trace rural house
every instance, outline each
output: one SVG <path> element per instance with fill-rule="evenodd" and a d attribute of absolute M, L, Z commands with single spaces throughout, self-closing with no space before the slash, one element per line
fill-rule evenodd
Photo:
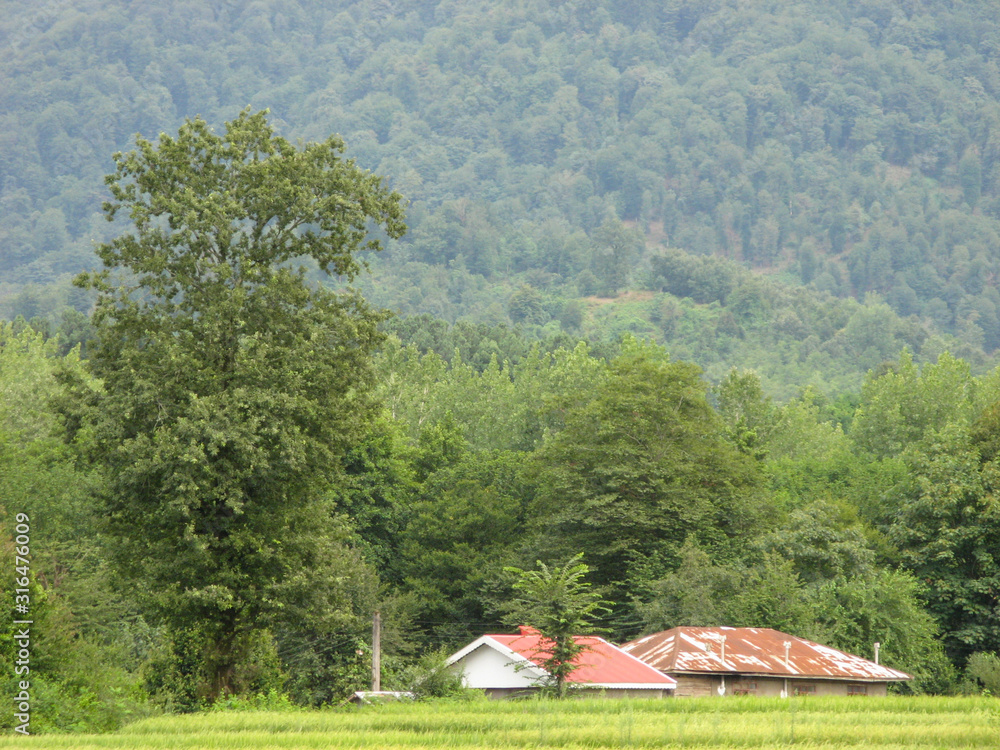
<path fill-rule="evenodd" d="M 912 676 L 860 657 L 771 629 L 723 627 L 680 627 L 643 637 L 623 645 L 621 649 L 677 680 L 676 696 L 737 695 L 781 696 L 798 695 L 854 695 L 885 696 L 888 683 L 909 680 Z"/>
<path fill-rule="evenodd" d="M 538 631 L 523 626 L 518 635 L 484 635 L 451 656 L 447 662 L 450 668 L 461 671 L 466 687 L 483 689 L 490 698 L 504 698 L 529 694 L 548 682 L 550 677 L 540 664 L 551 652 Z M 599 637 L 577 636 L 574 640 L 585 649 L 576 659 L 580 666 L 567 678 L 574 688 L 603 694 L 609 697 L 667 697 L 676 685 L 674 680 Z"/>

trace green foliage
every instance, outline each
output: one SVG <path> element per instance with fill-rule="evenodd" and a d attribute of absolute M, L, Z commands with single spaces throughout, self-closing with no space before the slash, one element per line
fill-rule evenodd
<path fill-rule="evenodd" d="M 57 420 L 48 407 L 49 401 L 58 395 L 59 387 L 54 375 L 61 368 L 82 372 L 78 354 L 70 352 L 63 357 L 58 356 L 58 343 L 45 337 L 30 327 L 0 321 L 0 430 L 18 437 L 19 442 L 29 442 L 49 436 L 56 428 Z"/>
<path fill-rule="evenodd" d="M 176 138 L 163 135 L 157 145 L 139 137 L 136 151 L 116 157 L 117 171 L 107 179 L 114 201 L 106 205 L 109 220 L 125 211 L 135 227 L 98 249 L 107 269 L 79 280 L 101 292 L 94 320 L 100 334 L 89 365 L 103 383 L 103 391 L 82 391 L 96 457 L 108 473 L 103 499 L 116 567 L 146 607 L 174 632 L 197 629 L 209 679 L 208 699 L 231 692 L 240 663 L 251 653 L 253 633 L 303 599 L 324 600 L 333 577 L 322 575 L 309 587 L 301 579 L 333 529 L 330 504 L 319 501 L 339 475 L 345 454 L 359 441 L 376 408 L 370 396 L 370 358 L 378 319 L 359 298 L 309 288 L 300 269 L 285 262 L 307 254 L 322 268 L 351 277 L 360 269 L 353 252 L 379 243 L 366 238 L 370 222 L 381 223 L 392 237 L 403 232 L 398 196 L 384 188 L 379 179 L 340 157 L 343 145 L 337 138 L 297 148 L 274 134 L 263 115 L 243 112 L 216 136 L 201 119 L 185 122 Z"/>
<path fill-rule="evenodd" d="M 451 325 L 440 319 L 425 314 L 412 316 L 395 316 L 384 322 L 382 328 L 390 337 L 394 336 L 405 346 L 414 346 L 422 356 L 432 352 L 448 363 L 466 363 L 482 373 L 494 360 L 516 366 L 532 355 L 533 351 L 539 344 L 528 339 L 523 331 L 504 325 L 473 324 L 465 321 L 459 321 Z M 540 343 L 542 351 L 550 351 L 560 346 L 560 338 Z"/>
<path fill-rule="evenodd" d="M 263 111 L 252 115 L 247 109 L 226 125 L 226 136 L 216 136 L 202 118 L 186 121 L 176 138 L 163 134 L 156 144 L 138 136 L 135 151 L 115 157 L 117 172 L 105 179 L 114 200 L 104 205 L 109 222 L 124 208 L 136 230 L 101 246 L 97 252 L 107 268 L 127 268 L 140 275 L 139 285 L 155 299 L 177 303 L 179 310 L 190 310 L 217 286 L 250 293 L 258 285 L 279 281 L 286 276 L 275 267 L 293 258 L 311 256 L 322 269 L 352 278 L 361 270 L 354 253 L 361 249 L 378 250 L 381 243 L 367 237 L 370 223 L 384 224 L 389 236 L 400 236 L 405 230 L 399 196 L 384 189 L 381 178 L 364 172 L 341 156 L 345 144 L 335 137 L 298 148 L 274 134 Z M 94 275 L 86 283 L 106 293 L 110 290 Z M 182 291 L 198 293 L 193 300 L 177 300 Z"/>
<path fill-rule="evenodd" d="M 982 411 L 970 427 L 970 440 L 978 451 L 981 463 L 985 465 L 995 464 L 996 460 L 1000 457 L 1000 400 L 994 402 Z M 988 385 L 984 389 L 991 398 L 994 394 Z"/>
<path fill-rule="evenodd" d="M 949 426 L 934 436 L 933 441 L 922 450 L 912 448 L 906 457 L 909 474 L 895 494 L 898 511 L 890 530 L 891 537 L 900 548 L 901 558 L 906 567 L 928 585 L 927 604 L 942 630 L 944 643 L 950 659 L 961 665 L 972 652 L 995 650 L 1000 642 L 1000 625 L 994 593 L 1000 586 L 1000 572 L 996 552 L 1000 547 L 1000 518 L 995 500 L 997 472 L 992 462 L 983 466 L 966 430 L 957 426 Z"/>
<path fill-rule="evenodd" d="M 329 704 L 368 684 L 370 613 L 378 606 L 386 616 L 386 684 L 410 687 L 427 677 L 426 693 L 449 694 L 454 682 L 417 654 L 422 647 L 458 644 L 498 626 L 498 604 L 508 598 L 501 571 L 528 559 L 565 560 L 584 539 L 593 582 L 608 584 L 615 601 L 614 624 L 619 634 L 686 624 L 774 626 L 861 654 L 880 640 L 884 660 L 918 677 L 908 690 L 942 692 L 953 688 L 954 667 L 942 657 L 939 639 L 959 665 L 970 648 L 991 649 L 992 538 L 989 501 L 996 485 L 996 372 L 974 379 L 966 362 L 946 355 L 920 368 L 907 356 L 872 373 L 862 395 L 830 402 L 810 387 L 788 404 L 771 402 L 756 374 L 734 370 L 712 391 L 692 365 L 669 359 L 661 348 L 628 337 L 612 347 L 533 345 L 517 331 L 400 320 L 393 324 L 417 345 L 388 340 L 378 354 L 378 394 L 338 456 L 337 471 L 318 482 L 307 508 L 287 516 L 287 530 L 270 561 L 296 561 L 296 569 L 265 590 L 278 607 L 255 616 L 259 628 L 242 636 L 228 679 L 231 690 L 258 697 L 218 701 L 227 706 Z M 138 667 L 156 706 L 189 711 L 210 697 L 217 657 L 210 620 L 199 616 L 184 627 L 150 629 L 137 614 L 137 602 L 110 591 L 106 556 L 94 539 L 92 491 L 103 494 L 101 423 L 88 411 L 103 395 L 78 358 L 24 325 L 9 326 L 0 351 L 0 410 L 7 430 L 0 442 L 0 484 L 8 497 L 39 516 L 46 549 L 38 568 L 60 607 L 41 683 L 51 713 L 65 727 L 113 726 L 136 711 Z M 58 372 L 80 398 L 60 398 L 52 377 Z M 76 438 L 68 445 L 50 436 L 64 427 Z M 75 637 L 79 658 L 56 646 Z M 649 306 L 653 300 L 637 298 L 621 305 Z M 748 307 L 762 314 L 766 294 Z M 255 360 L 255 374 L 266 375 L 265 360 Z M 273 378 L 296 372 L 274 365 Z M 78 660 L 101 666 L 81 673 Z M 95 714 L 96 695 L 107 708 Z"/>
<path fill-rule="evenodd" d="M 446 411 L 443 420 L 427 426 L 419 434 L 414 459 L 417 481 L 424 482 L 433 473 L 454 464 L 465 454 L 467 447 L 461 428 L 450 411 Z"/>
<path fill-rule="evenodd" d="M 90 385 L 77 352 L 60 353 L 57 339 L 48 340 L 31 328 L 0 323 L 0 521 L 4 525 L 0 541 L 4 560 L 14 561 L 14 517 L 25 513 L 30 529 L 31 682 L 33 731 L 71 730 L 108 731 L 148 712 L 133 672 L 137 665 L 131 651 L 142 649 L 141 625 L 134 624 L 134 608 L 109 591 L 106 567 L 96 541 L 96 509 L 90 493 L 100 484 L 93 467 L 83 462 L 76 448 L 59 439 L 59 419 L 52 406 L 60 391 L 56 375 L 70 373 Z M 3 690 L 16 696 L 18 679 L 13 670 L 12 617 L 7 616 L 0 627 L 0 671 L 4 673 Z M 13 578 L 0 581 L 4 609 L 13 609 Z M 5 727 L 10 727 L 11 712 L 0 715 Z M 82 435 L 78 445 L 87 443 Z"/>
<path fill-rule="evenodd" d="M 306 710 L 291 701 L 287 695 L 272 688 L 270 692 L 246 696 L 229 696 L 212 704 L 210 711 L 217 712 L 292 712 Z"/>
<path fill-rule="evenodd" d="M 470 699 L 475 695 L 482 695 L 477 691 L 473 691 L 464 687 L 461 673 L 448 669 L 446 662 L 450 652 L 445 649 L 428 650 L 417 661 L 412 661 L 391 675 L 387 683 L 389 689 L 407 691 L 413 693 L 417 699 Z"/>
<path fill-rule="evenodd" d="M 369 689 L 371 684 L 371 662 L 370 633 L 366 637 L 364 628 L 356 621 L 352 628 L 337 632 L 318 633 L 307 625 L 301 629 L 304 633 L 294 633 L 282 635 L 283 659 L 290 672 L 285 687 L 289 696 L 298 705 L 316 707 L 335 704 L 345 699 L 355 691 Z"/>
<path fill-rule="evenodd" d="M 30 683 L 32 732 L 72 731 L 106 732 L 114 730 L 131 720 L 149 715 L 152 711 L 145 704 L 145 696 L 132 675 L 118 664 L 110 652 L 117 644 L 101 643 L 94 633 L 83 631 L 70 609 L 70 603 L 57 590 L 41 586 L 33 568 L 28 587 L 30 600 L 30 672 L 14 673 L 16 647 L 13 637 L 15 627 L 12 617 L 5 617 L 0 628 L 0 666 L 4 670 L 0 685 L 11 697 L 18 694 L 20 681 L 26 680 Z M 9 582 L 0 587 L 0 600 L 7 611 L 13 612 L 14 590 Z M 14 725 L 13 711 L 8 710 L 0 714 L 0 727 L 10 731 Z M 14 546 L 5 533 L 2 545 L 5 559 L 14 561 Z"/>
<path fill-rule="evenodd" d="M 730 608 L 731 618 L 745 627 L 769 627 L 785 632 L 797 634 L 810 634 L 813 629 L 814 615 L 803 586 L 792 562 L 772 553 L 766 553 L 760 564 L 750 568 L 741 588 L 734 598 Z"/>
<path fill-rule="evenodd" d="M 851 653 L 867 655 L 875 642 L 881 643 L 880 663 L 911 673 L 915 679 L 900 686 L 903 691 L 919 693 L 948 693 L 954 688 L 955 670 L 946 658 L 939 635 L 937 623 L 923 605 L 925 587 L 909 573 L 885 569 L 864 576 L 842 577 L 828 581 L 817 591 L 814 602 L 815 616 L 822 628 L 824 643 Z"/>
<path fill-rule="evenodd" d="M 205 634 L 200 623 L 195 623 L 191 628 L 178 631 L 162 632 L 149 657 L 142 666 L 141 675 L 152 704 L 169 713 L 197 711 L 221 703 L 225 706 L 235 707 L 241 698 L 253 701 L 265 701 L 279 694 L 286 680 L 279 658 L 275 640 L 270 631 L 258 630 L 249 637 L 246 646 L 247 651 L 231 675 L 231 693 L 223 700 L 214 702 L 210 690 L 213 678 L 211 661 L 205 659 Z"/>
<path fill-rule="evenodd" d="M 514 578 L 512 585 L 515 595 L 505 608 L 507 622 L 513 626 L 526 625 L 538 631 L 541 637 L 537 662 L 547 671 L 558 698 L 566 697 L 568 679 L 579 665 L 573 663 L 586 647 L 575 639 L 579 636 L 588 635 L 599 629 L 593 623 L 594 619 L 610 611 L 598 592 L 591 590 L 591 584 L 585 580 L 590 568 L 582 562 L 583 553 L 579 553 L 565 563 L 548 566 L 538 560 L 536 570 L 523 570 L 513 566 L 505 568 L 505 572 Z"/>
<path fill-rule="evenodd" d="M 619 634 L 645 624 L 768 624 L 864 653 L 878 639 L 887 660 L 918 675 L 917 690 L 945 691 L 952 677 L 934 647 L 932 614 L 953 661 L 997 649 L 996 603 L 997 372 L 975 379 L 1000 341 L 1000 299 L 989 281 L 998 271 L 997 77 L 989 40 L 996 21 L 976 6 L 893 9 L 804 2 L 772 7 L 470 5 L 462 15 L 403 4 L 387 17 L 366 6 L 316 10 L 292 1 L 278 15 L 233 6 L 192 24 L 186 8 L 139 9 L 127 19 L 101 6 L 48 27 L 11 18 L 11 55 L 43 93 L 5 96 L 0 306 L 16 322 L 0 331 L 0 496 L 39 517 L 39 576 L 60 608 L 51 643 L 78 637 L 81 655 L 99 645 L 98 682 L 119 688 L 154 648 L 145 673 L 176 706 L 211 693 L 213 665 L 231 657 L 230 689 L 285 690 L 299 703 L 326 704 L 367 683 L 367 616 L 386 601 L 375 572 L 408 604 L 399 619 L 408 645 L 459 641 L 494 625 L 503 567 L 536 559 L 563 560 L 586 548 L 594 581 L 610 585 Z M 404 241 L 398 197 L 345 159 L 339 139 L 294 148 L 245 111 L 219 137 L 200 119 L 116 159 L 111 215 L 131 213 L 136 230 L 91 221 L 86 176 L 133 131 L 158 132 L 197 110 L 215 124 L 232 115 L 232 99 L 270 104 L 283 127 L 311 139 L 333 127 L 348 133 L 359 164 L 385 170 L 410 198 L 414 232 Z M 110 726 L 120 718 L 85 718 L 96 698 L 119 705 L 54 645 L 42 685 L 60 726 Z M 93 343 L 85 291 L 43 284 L 86 266 L 92 236 L 132 286 L 114 298 L 115 275 L 90 277 L 104 291 Z M 416 316 L 381 321 L 360 300 L 326 294 L 324 268 L 361 283 L 370 299 Z M 110 590 L 107 553 L 152 576 L 126 600 Z M 137 609 L 140 599 L 175 623 L 166 657 Z M 238 635 L 230 649 L 204 624 L 220 613 L 236 613 Z M 387 249 L 358 277 L 371 218 Z M 93 521 L 111 509 L 111 547 L 98 547 Z M 70 348 L 79 343 L 111 391 L 104 392 Z M 56 370 L 79 398 L 54 405 Z M 273 632 L 270 651 L 241 627 Z M 70 52 L 93 56 L 75 67 L 59 59 Z M 321 60 L 324 76 L 294 75 Z M 219 24 L 195 47 L 189 33 Z M 133 20 L 156 37 L 124 31 Z M 141 520 L 147 538 L 126 535 Z"/>
<path fill-rule="evenodd" d="M 873 571 L 876 557 L 868 538 L 873 533 L 860 522 L 855 508 L 847 503 L 820 500 L 792 511 L 780 527 L 758 539 L 754 546 L 773 552 L 790 561 L 798 577 L 805 583 L 813 583 L 868 574 Z"/>
<path fill-rule="evenodd" d="M 379 391 L 392 415 L 406 426 L 408 435 L 418 441 L 418 478 L 428 475 L 434 466 L 419 467 L 425 459 L 454 457 L 467 448 L 480 451 L 495 450 L 531 451 L 535 448 L 550 420 L 559 418 L 553 413 L 567 392 L 574 398 L 604 366 L 582 342 L 571 349 L 560 346 L 548 355 L 536 346 L 528 348 L 516 364 L 506 361 L 501 364 L 494 355 L 482 368 L 467 362 L 454 352 L 450 362 L 433 352 L 421 354 L 415 345 L 402 348 L 390 338 L 377 360 L 382 382 Z"/>
<path fill-rule="evenodd" d="M 187 6 L 139 8 L 124 14 L 114 3 L 97 3 L 52 23 L 38 24 L 32 6 L 15 7 L 2 24 L 9 52 L 0 65 L 12 88 L 3 98 L 0 313 L 58 325 L 61 309 L 90 307 L 64 280 L 90 263 L 92 240 L 106 241 L 113 230 L 100 224 L 91 194 L 107 154 L 126 147 L 131 133 L 171 132 L 195 113 L 219 125 L 248 103 L 271 108 L 293 137 L 311 141 L 333 130 L 347 134 L 360 165 L 393 175 L 394 185 L 410 199 L 413 232 L 378 261 L 364 292 L 377 304 L 454 321 L 508 322 L 507 302 L 528 284 L 546 300 L 523 325 L 536 330 L 573 298 L 638 286 L 729 309 L 698 335 L 661 332 L 676 357 L 693 358 L 716 380 L 734 366 L 751 367 L 785 397 L 816 374 L 837 390 L 856 387 L 861 372 L 897 355 L 903 342 L 926 361 L 942 349 L 930 330 L 953 336 L 947 347 L 971 361 L 1000 345 L 1000 298 L 988 280 L 998 272 L 998 78 L 993 59 L 997 20 L 983 4 L 861 7 L 843 0 L 735 7 L 732 2 L 656 8 L 604 0 L 585 6 L 472 2 L 463 13 L 434 13 L 421 3 L 406 2 L 389 15 L 366 3 L 319 7 L 295 0 L 279 7 L 233 5 L 203 15 Z M 850 308 L 835 332 L 747 286 L 732 271 L 746 265 L 772 273 L 816 306 L 838 297 L 880 294 L 882 303 Z M 657 263 L 658 248 L 679 248 L 687 257 L 678 262 Z M 623 329 L 599 323 L 598 341 Z"/>
<path fill-rule="evenodd" d="M 152 702 L 168 712 L 186 712 L 196 710 L 204 705 L 199 690 L 206 681 L 201 653 L 202 645 L 196 632 L 189 630 L 178 630 L 165 637 L 161 637 L 143 667 L 144 686 L 151 696 Z"/>
<path fill-rule="evenodd" d="M 596 277 L 603 282 L 597 291 L 603 296 L 612 296 L 628 285 L 631 269 L 644 248 L 644 239 L 641 233 L 629 229 L 615 216 L 606 219 L 593 233 L 594 255 L 591 264 Z"/>
<path fill-rule="evenodd" d="M 420 598 L 420 619 L 426 622 L 424 629 L 432 639 L 441 639 L 456 646 L 481 634 L 484 629 L 499 626 L 494 611 L 503 568 L 519 559 L 533 489 L 523 476 L 524 455 L 506 452 L 484 453 L 467 456 L 456 464 L 443 467 L 427 478 L 413 506 L 394 571 L 405 583 L 405 587 Z"/>
<path fill-rule="evenodd" d="M 966 668 L 966 677 L 985 693 L 992 695 L 1000 695 L 1000 658 L 995 653 L 983 652 L 977 652 L 969 656 Z"/>
<path fill-rule="evenodd" d="M 845 435 L 839 423 L 828 421 L 815 391 L 809 390 L 801 397 L 780 407 L 779 426 L 772 433 L 768 442 L 769 458 L 766 467 L 774 498 L 793 508 L 827 498 L 828 492 L 853 498 L 856 493 L 856 485 L 865 480 L 868 466 L 855 455 L 853 442 Z M 877 476 L 892 476 L 880 466 Z"/>
<path fill-rule="evenodd" d="M 860 575 L 833 575 L 809 585 L 799 578 L 791 561 L 769 552 L 760 563 L 748 568 L 715 564 L 708 555 L 690 542 L 683 548 L 681 563 L 675 572 L 649 586 L 648 599 L 635 606 L 647 632 L 682 626 L 709 626 L 768 627 L 799 635 L 851 653 L 867 655 L 876 641 L 882 644 L 882 662 L 911 674 L 916 678 L 902 688 L 906 691 L 940 693 L 954 689 L 955 671 L 944 654 L 936 621 L 924 607 L 924 587 L 909 573 L 883 569 Z"/>
<path fill-rule="evenodd" d="M 730 439 L 742 452 L 759 459 L 763 459 L 767 453 L 766 445 L 770 434 L 780 427 L 779 421 L 769 398 L 765 395 L 758 375 L 750 371 L 740 372 L 733 368 L 716 389 L 719 415 L 725 423 Z"/>
<path fill-rule="evenodd" d="M 408 504 L 415 485 L 414 468 L 420 471 L 423 467 L 412 465 L 412 451 L 405 441 L 400 423 L 392 421 L 385 415 L 381 415 L 371 426 L 369 433 L 348 454 L 344 460 L 344 480 L 335 492 L 336 508 L 348 517 L 364 548 L 366 560 L 383 576 L 389 573 L 390 564 L 398 554 L 398 544 L 408 516 Z"/>
<path fill-rule="evenodd" d="M 546 322 L 549 316 L 545 310 L 543 297 L 538 291 L 529 285 L 524 285 L 512 295 L 508 304 L 510 319 L 516 323 L 524 322 L 540 324 Z"/>
<path fill-rule="evenodd" d="M 690 540 L 682 547 L 680 564 L 676 570 L 662 579 L 649 584 L 645 600 L 635 604 L 643 623 L 643 630 L 649 632 L 681 626 L 713 626 L 766 627 L 806 636 L 813 635 L 816 630 L 809 592 L 798 577 L 791 562 L 773 553 L 766 553 L 758 563 L 752 566 L 724 565 L 717 564 Z"/>
<path fill-rule="evenodd" d="M 723 438 L 721 422 L 708 404 L 698 369 L 688 364 L 669 361 L 661 349 L 626 340 L 622 353 L 608 364 L 606 374 L 568 403 L 562 416 L 563 426 L 550 434 L 534 456 L 539 487 L 536 516 L 544 547 L 562 554 L 574 549 L 586 549 L 595 569 L 594 581 L 612 585 L 613 597 L 621 603 L 633 566 L 672 568 L 681 545 L 690 536 L 724 556 L 734 539 L 755 528 L 757 511 L 751 498 L 759 480 L 755 464 Z"/>
<path fill-rule="evenodd" d="M 372 613 L 383 605 L 377 574 L 363 559 L 363 550 L 354 547 L 355 532 L 345 523 L 330 524 L 324 516 L 316 521 L 291 528 L 283 544 L 291 553 L 299 556 L 302 564 L 274 588 L 280 610 L 271 618 L 275 623 L 274 635 L 280 667 L 286 678 L 280 685 L 269 682 L 253 689 L 266 691 L 279 687 L 300 704 L 313 706 L 336 702 L 370 683 L 370 641 Z"/>
<path fill-rule="evenodd" d="M 676 570 L 663 578 L 648 584 L 645 599 L 636 603 L 636 609 L 642 621 L 644 631 L 653 632 L 683 626 L 722 626 L 736 623 L 730 615 L 729 606 L 741 588 L 744 577 L 739 570 L 713 563 L 711 557 L 690 537 L 679 551 L 679 562 Z"/>
<path fill-rule="evenodd" d="M 862 402 L 851 426 L 851 435 L 860 447 L 881 458 L 897 455 L 907 447 L 932 435 L 950 423 L 968 423 L 975 387 L 968 364 L 945 353 L 934 363 L 919 369 L 908 352 L 903 352 L 898 363 L 889 363 L 882 373 L 870 372 L 862 391 Z"/>

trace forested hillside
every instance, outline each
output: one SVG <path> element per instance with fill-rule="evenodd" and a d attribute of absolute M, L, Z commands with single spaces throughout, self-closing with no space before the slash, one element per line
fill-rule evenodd
<path fill-rule="evenodd" d="M 731 364 L 751 363 L 774 392 L 794 393 L 793 384 L 816 376 L 828 388 L 857 387 L 862 372 L 907 345 L 922 359 L 931 360 L 945 347 L 974 359 L 1000 346 L 996 276 L 1000 263 L 999 23 L 990 3 L 818 2 L 605 2 L 527 3 L 425 2 L 320 4 L 303 2 L 140 4 L 93 0 L 80 4 L 12 5 L 4 15 L 0 56 L 3 154 L 0 206 L 0 295 L 7 315 L 58 317 L 63 304 L 86 310 L 90 302 L 65 279 L 93 264 L 92 243 L 112 230 L 98 215 L 111 152 L 127 147 L 134 132 L 153 137 L 197 113 L 217 125 L 244 107 L 267 108 L 286 137 L 316 140 L 337 131 L 360 164 L 387 176 L 409 202 L 409 233 L 377 260 L 365 290 L 373 301 L 408 314 L 551 328 L 603 340 L 626 330 L 654 337 L 704 365 L 717 380 Z M 658 258 L 665 247 L 695 256 L 726 259 L 772 276 L 760 307 L 730 283 L 680 284 Z M 874 292 L 891 308 L 890 335 L 857 363 L 838 340 L 856 308 L 824 302 L 824 295 L 862 300 Z M 801 286 L 827 308 L 833 331 L 818 330 L 795 304 L 774 303 Z M 653 305 L 627 307 L 575 300 L 613 296 L 626 290 L 655 292 Z M 757 324 L 767 336 L 744 335 Z"/>
<path fill-rule="evenodd" d="M 864 655 L 879 640 L 884 662 L 915 675 L 906 692 L 1000 690 L 1000 520 L 995 499 L 1000 485 L 1000 161 L 1000 21 L 989 2 L 569 2 L 143 3 L 87 1 L 8 6 L 0 23 L 0 297 L 0 439 L 0 547 L 14 554 L 13 518 L 31 518 L 31 566 L 23 575 L 32 614 L 32 688 L 42 729 L 106 729 L 142 714 L 249 700 L 256 705 L 325 705 L 369 684 L 372 615 L 384 622 L 384 686 L 435 696 L 457 689 L 440 671 L 441 655 L 485 631 L 511 627 L 517 570 L 582 562 L 611 639 L 683 624 L 774 627 Z M 0 668 L 9 677 L 15 654 L 9 620 L 0 622 Z"/>

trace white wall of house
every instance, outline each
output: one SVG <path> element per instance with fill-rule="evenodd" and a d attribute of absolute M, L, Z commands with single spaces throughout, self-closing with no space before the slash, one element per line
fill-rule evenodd
<path fill-rule="evenodd" d="M 535 686 L 543 675 L 541 671 L 533 667 L 519 668 L 512 662 L 511 658 L 485 645 L 476 649 L 452 665 L 450 669 L 462 671 L 465 685 L 470 688 L 522 688 Z"/>

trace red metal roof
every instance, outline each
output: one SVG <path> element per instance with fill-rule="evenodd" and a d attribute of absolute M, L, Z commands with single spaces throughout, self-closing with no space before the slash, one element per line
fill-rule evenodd
<path fill-rule="evenodd" d="M 585 648 L 574 661 L 578 666 L 567 678 L 568 683 L 591 684 L 607 687 L 621 686 L 672 689 L 676 684 L 675 680 L 601 638 L 592 636 L 575 636 L 574 641 Z M 488 635 L 484 638 L 492 639 L 539 666 L 551 653 L 551 648 L 537 630 L 522 627 L 519 635 Z"/>
<path fill-rule="evenodd" d="M 911 679 L 910 675 L 841 651 L 771 629 L 760 628 L 706 627 L 680 627 L 647 636 L 625 644 L 620 648 L 665 673 L 729 673 L 855 680 L 860 681 L 899 681 Z"/>

